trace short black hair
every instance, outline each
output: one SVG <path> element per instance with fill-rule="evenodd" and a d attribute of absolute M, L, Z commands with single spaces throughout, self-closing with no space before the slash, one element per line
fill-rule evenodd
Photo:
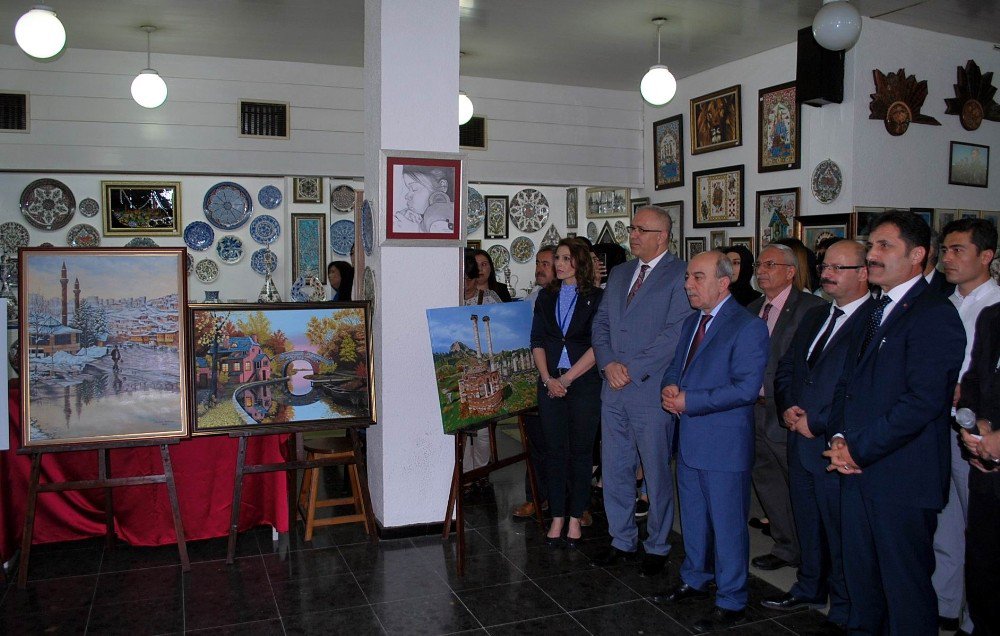
<path fill-rule="evenodd" d="M 948 234 L 970 232 L 971 242 L 977 247 L 979 253 L 985 250 L 992 250 L 995 254 L 997 247 L 997 229 L 988 221 L 983 219 L 961 218 L 948 223 L 941 231 L 941 242 L 943 243 Z"/>
<path fill-rule="evenodd" d="M 466 279 L 474 279 L 479 277 L 479 269 L 477 261 L 475 257 L 476 255 L 476 250 L 469 248 L 464 248 L 464 274 Z"/>
<path fill-rule="evenodd" d="M 916 247 L 922 247 L 925 251 L 925 257 L 920 267 L 926 266 L 927 255 L 929 255 L 931 238 L 931 230 L 927 223 L 919 216 L 908 210 L 887 210 L 878 216 L 871 224 L 870 233 L 885 224 L 892 224 L 899 230 L 900 236 L 907 246 L 909 251 Z"/>

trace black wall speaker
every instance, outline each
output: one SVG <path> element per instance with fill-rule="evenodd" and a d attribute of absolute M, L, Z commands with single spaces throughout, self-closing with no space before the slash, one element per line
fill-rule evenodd
<path fill-rule="evenodd" d="M 797 102 L 819 107 L 831 103 L 842 103 L 843 99 L 844 64 L 845 51 L 831 51 L 820 46 L 813 36 L 811 27 L 806 27 L 798 31 L 796 80 Z"/>

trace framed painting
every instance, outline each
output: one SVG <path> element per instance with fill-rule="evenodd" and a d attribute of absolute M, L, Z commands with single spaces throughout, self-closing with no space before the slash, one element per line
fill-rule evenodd
<path fill-rule="evenodd" d="M 737 165 L 727 167 L 693 172 L 693 197 L 694 207 L 693 228 L 739 227 L 744 224 L 744 165 Z"/>
<path fill-rule="evenodd" d="M 690 100 L 690 109 L 692 154 L 699 154 L 742 145 L 741 110 L 741 85 L 736 85 Z"/>
<path fill-rule="evenodd" d="M 842 214 L 831 214 L 804 216 L 797 217 L 795 221 L 796 233 L 795 237 L 802 241 L 805 246 L 815 251 L 819 242 L 829 237 L 844 238 L 852 238 L 852 215 L 847 213 Z"/>
<path fill-rule="evenodd" d="M 684 147 L 682 113 L 672 117 L 660 120 L 653 124 L 653 145 L 654 189 L 660 190 L 684 185 Z"/>
<path fill-rule="evenodd" d="M 690 261 L 695 256 L 698 254 L 706 251 L 706 237 L 690 237 L 685 239 L 685 253 L 686 260 Z"/>
<path fill-rule="evenodd" d="M 757 237 L 759 244 L 763 246 L 778 239 L 792 237 L 794 230 L 794 220 L 799 213 L 800 188 L 795 188 L 780 189 L 760 191 L 756 192 L 756 219 Z"/>
<path fill-rule="evenodd" d="M 940 232 L 942 228 L 951 222 L 959 218 L 957 209 L 941 209 L 939 208 L 934 210 L 933 222 L 932 229 L 936 232 Z"/>
<path fill-rule="evenodd" d="M 587 188 L 586 193 L 587 209 L 585 218 L 629 217 L 631 212 L 629 188 L 619 188 L 605 187 L 603 188 Z"/>
<path fill-rule="evenodd" d="M 796 100 L 796 85 L 795 81 L 760 89 L 758 103 L 758 173 L 801 168 L 801 134 L 800 129 L 801 107 Z"/>
<path fill-rule="evenodd" d="M 642 197 L 644 198 L 632 199 L 630 202 L 630 206 L 631 210 L 630 214 L 630 218 L 634 218 L 637 211 L 644 206 L 648 205 L 650 203 L 650 199 L 647 197 Z"/>
<path fill-rule="evenodd" d="M 566 228 L 575 229 L 578 227 L 578 188 L 566 188 Z"/>
<path fill-rule="evenodd" d="M 137 181 L 101 181 L 103 204 L 102 212 L 104 236 L 178 236 L 181 232 L 181 182 Z"/>
<path fill-rule="evenodd" d="M 375 422 L 369 303 L 365 302 L 338 303 L 192 304 L 187 312 L 192 345 L 189 379 L 193 397 L 190 405 L 193 434 L 224 433 L 248 428 L 287 431 L 327 429 L 333 424 L 367 426 Z"/>
<path fill-rule="evenodd" d="M 468 190 L 465 178 L 464 155 L 449 153 L 409 153 L 397 151 L 383 151 L 385 166 L 383 186 L 386 198 L 385 219 L 386 240 L 398 245 L 420 245 L 461 246 L 465 244 L 465 214 L 468 204 Z"/>
<path fill-rule="evenodd" d="M 712 230 L 709 234 L 709 241 L 708 243 L 709 249 L 717 249 L 725 247 L 727 244 L 727 234 L 725 230 Z"/>
<path fill-rule="evenodd" d="M 509 218 L 508 213 L 509 197 L 501 195 L 488 195 L 484 197 L 486 210 L 485 228 L 484 230 L 486 239 L 507 239 L 509 236 Z"/>
<path fill-rule="evenodd" d="M 326 215 L 322 213 L 291 213 L 292 237 L 292 281 L 297 280 L 300 276 L 311 273 L 319 277 L 320 281 L 325 284 L 326 280 Z"/>
<path fill-rule="evenodd" d="M 323 194 L 322 177 L 293 177 L 293 202 L 298 203 L 322 203 L 323 199 Z"/>
<path fill-rule="evenodd" d="M 756 254 L 754 237 L 750 236 L 745 237 L 730 237 L 728 243 L 731 246 L 743 246 L 752 254 Z"/>
<path fill-rule="evenodd" d="M 864 241 L 870 233 L 871 229 L 871 225 L 878 216 L 885 212 L 887 208 L 879 207 L 865 207 L 855 206 L 852 215 L 851 227 L 853 228 L 851 238 Z"/>
<path fill-rule="evenodd" d="M 684 258 L 682 251 L 684 243 L 683 200 L 665 202 L 654 204 L 663 209 L 666 210 L 671 220 L 671 235 L 668 244 L 667 250 L 672 254 L 679 259 Z"/>
<path fill-rule="evenodd" d="M 989 160 L 990 146 L 952 141 L 950 145 L 949 175 L 948 184 L 988 188 Z"/>
<path fill-rule="evenodd" d="M 21 253 L 21 290 L 25 305 L 21 312 L 22 440 L 26 447 L 183 437 L 188 434 L 188 386 L 187 329 L 183 314 L 186 301 L 187 268 L 184 248 L 24 248 Z"/>

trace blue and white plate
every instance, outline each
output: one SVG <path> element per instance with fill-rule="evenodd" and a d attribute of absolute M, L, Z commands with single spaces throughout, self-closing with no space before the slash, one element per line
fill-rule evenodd
<path fill-rule="evenodd" d="M 158 245 L 152 238 L 146 237 L 137 237 L 132 239 L 125 244 L 125 248 L 149 248 L 158 247 Z"/>
<path fill-rule="evenodd" d="M 252 214 L 253 208 L 252 198 L 245 188 L 233 182 L 220 182 L 209 189 L 204 198 L 203 205 L 204 214 L 209 221 L 218 228 L 226 230 L 234 230 L 244 225 L 249 219 Z"/>
<path fill-rule="evenodd" d="M 467 233 L 470 234 L 479 229 L 485 218 L 486 208 L 483 196 L 474 188 L 468 186 Z"/>
<path fill-rule="evenodd" d="M 254 218 L 250 225 L 249 230 L 251 237 L 260 244 L 265 245 L 269 245 L 275 242 L 278 238 L 280 234 L 280 225 L 275 217 L 265 214 L 261 214 Z"/>
<path fill-rule="evenodd" d="M 216 246 L 216 250 L 218 255 L 223 262 L 227 264 L 233 264 L 237 263 L 242 259 L 244 251 L 242 241 L 234 235 L 228 235 L 221 237 Z"/>
<path fill-rule="evenodd" d="M 213 243 L 215 239 L 213 228 L 207 223 L 203 221 L 195 221 L 188 224 L 185 228 L 183 234 L 183 238 L 186 245 L 191 249 L 198 251 L 203 251 L 208 249 Z"/>
<path fill-rule="evenodd" d="M 362 228 L 361 228 L 363 247 L 366 255 L 371 256 L 373 249 L 374 237 L 373 216 L 370 202 L 366 199 L 362 203 L 361 214 Z"/>
<path fill-rule="evenodd" d="M 251 267 L 253 271 L 262 276 L 267 276 L 275 271 L 278 263 L 276 254 L 268 248 L 260 248 L 251 255 Z"/>
<path fill-rule="evenodd" d="M 355 238 L 354 229 L 354 222 L 347 219 L 343 219 L 332 224 L 330 230 L 330 245 L 332 250 L 339 255 L 349 255 L 354 243 Z"/>
<path fill-rule="evenodd" d="M 282 193 L 275 185 L 267 185 L 260 189 L 258 193 L 258 201 L 262 207 L 269 210 L 277 208 L 281 204 L 282 198 Z"/>

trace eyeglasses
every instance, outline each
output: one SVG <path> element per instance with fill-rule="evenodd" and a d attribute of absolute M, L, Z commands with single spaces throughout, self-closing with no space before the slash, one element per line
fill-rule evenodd
<path fill-rule="evenodd" d="M 644 234 L 649 233 L 656 233 L 663 232 L 666 230 L 654 229 L 647 229 L 642 227 L 630 225 L 625 227 L 629 234 L 637 231 Z"/>
<path fill-rule="evenodd" d="M 767 270 L 771 270 L 778 266 L 793 267 L 793 265 L 784 263 L 778 263 L 774 261 L 767 261 L 763 262 L 758 262 L 753 265 L 753 269 L 758 270 L 762 269 Z"/>
<path fill-rule="evenodd" d="M 818 272 L 822 273 L 826 271 L 831 270 L 835 272 L 839 272 L 845 270 L 856 270 L 861 269 L 865 267 L 865 265 L 859 265 L 849 266 L 826 264 L 818 264 L 817 267 Z"/>

